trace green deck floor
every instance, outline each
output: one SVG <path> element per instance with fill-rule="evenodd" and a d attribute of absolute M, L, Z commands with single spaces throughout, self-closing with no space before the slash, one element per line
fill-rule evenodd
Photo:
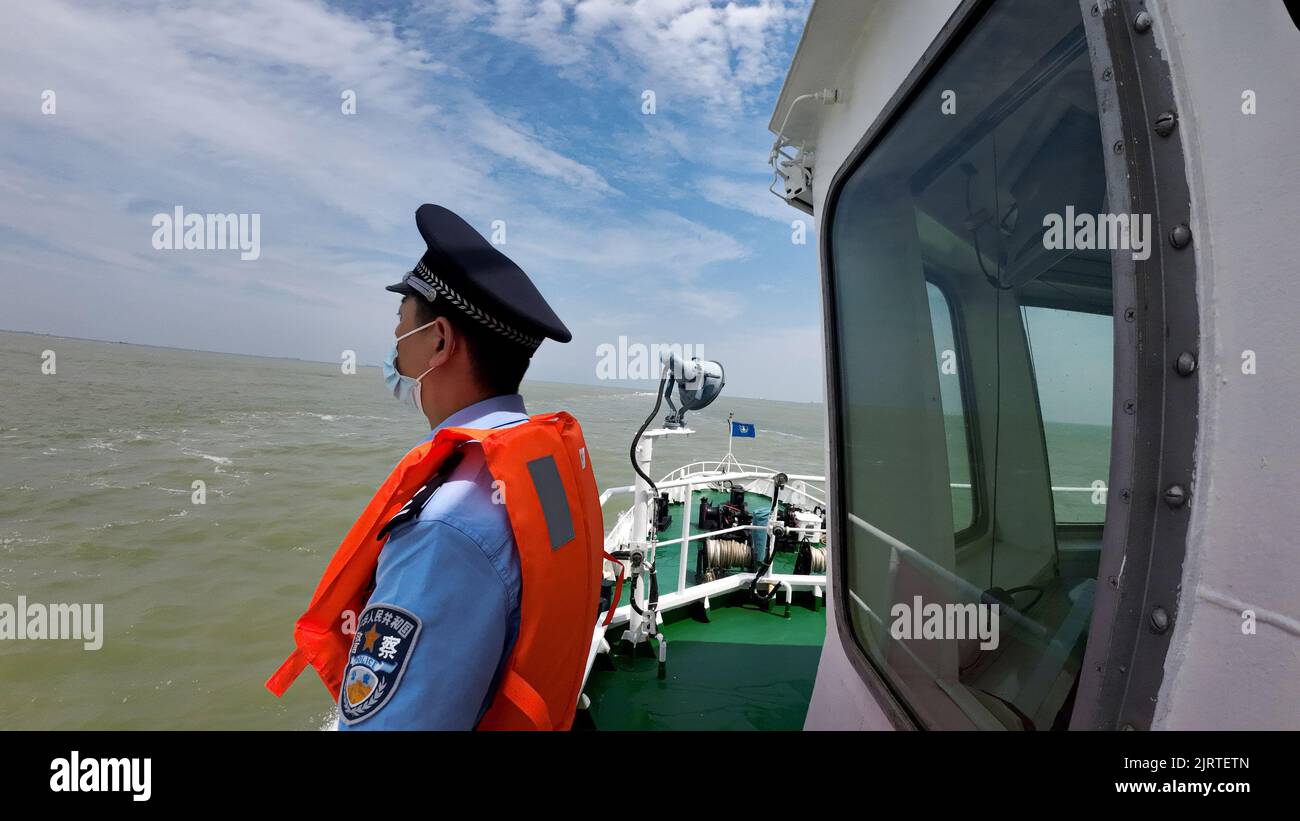
<path fill-rule="evenodd" d="M 592 702 L 588 711 L 580 711 L 574 728 L 610 730 L 800 730 L 805 718 L 825 632 L 824 610 L 812 607 L 811 593 L 797 593 L 788 618 L 784 616 L 783 598 L 766 612 L 742 593 L 728 597 L 733 603 L 726 607 L 715 600 L 706 623 L 689 616 L 665 623 L 662 629 L 669 643 L 665 678 L 659 679 L 657 661 L 643 644 L 635 658 L 618 645 L 623 626 L 608 633 L 615 655 L 598 657 L 585 691 Z"/>

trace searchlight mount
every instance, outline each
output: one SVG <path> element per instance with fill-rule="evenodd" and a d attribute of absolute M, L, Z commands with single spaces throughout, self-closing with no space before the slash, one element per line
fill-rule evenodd
<path fill-rule="evenodd" d="M 717 398 L 725 383 L 725 371 L 720 363 L 695 357 L 686 361 L 673 352 L 663 357 L 660 379 L 653 408 L 634 436 L 629 454 L 636 477 L 634 488 L 632 539 L 625 548 L 612 554 L 621 561 L 626 559 L 630 566 L 629 602 L 632 613 L 622 638 L 632 644 L 633 654 L 641 641 L 652 638 L 658 642 L 659 675 L 664 677 L 666 669 L 666 640 L 659 629 L 658 586 L 655 562 L 658 529 L 656 525 L 666 513 L 669 502 L 668 493 L 660 493 L 648 471 L 652 458 L 653 439 L 664 436 L 692 434 L 692 430 L 685 426 L 686 412 L 705 408 Z M 647 430 L 658 414 L 666 397 L 670 408 L 662 428 Z M 673 399 L 674 385 L 677 389 L 677 403 Z"/>

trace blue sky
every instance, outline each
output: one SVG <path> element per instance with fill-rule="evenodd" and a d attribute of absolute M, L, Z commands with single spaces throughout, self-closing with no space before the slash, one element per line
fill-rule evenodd
<path fill-rule="evenodd" d="M 374 364 L 391 342 L 397 298 L 381 289 L 407 271 L 424 250 L 412 218 L 417 205 L 429 201 L 455 209 L 487 236 L 495 219 L 506 223 L 505 251 L 531 275 L 575 334 L 569 346 L 547 342 L 534 359 L 531 378 L 595 383 L 598 346 L 619 341 L 693 345 L 725 363 L 733 395 L 819 401 L 822 391 L 816 240 L 809 220 L 807 245 L 791 243 L 791 221 L 805 218 L 767 192 L 768 119 L 807 13 L 805 0 L 474 0 L 388 5 L 287 0 L 244 2 L 77 4 L 57 0 L 0 7 L 0 253 L 0 328 L 192 348 L 335 361 L 345 349 Z M 188 212 L 261 214 L 261 257 L 242 262 L 237 251 L 154 250 L 152 216 L 180 205 Z M 356 93 L 356 115 L 341 112 L 343 91 Z M 642 91 L 655 92 L 656 113 L 642 113 Z M 56 113 L 40 111 L 45 90 L 55 91 Z"/>

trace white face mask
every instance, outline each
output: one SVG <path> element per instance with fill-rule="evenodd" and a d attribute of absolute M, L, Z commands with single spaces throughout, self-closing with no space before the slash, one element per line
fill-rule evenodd
<path fill-rule="evenodd" d="M 385 384 L 395 398 L 404 403 L 409 403 L 418 411 L 422 412 L 421 387 L 420 380 L 434 368 L 429 368 L 418 377 L 411 377 L 403 375 L 397 370 L 396 361 L 398 354 L 398 344 L 401 340 L 435 324 L 435 320 L 410 331 L 396 338 L 383 364 Z"/>

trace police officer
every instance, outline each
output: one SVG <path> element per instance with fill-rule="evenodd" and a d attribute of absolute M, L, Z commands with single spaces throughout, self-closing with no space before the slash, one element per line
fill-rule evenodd
<path fill-rule="evenodd" d="M 473 728 L 490 705 L 520 627 L 521 568 L 511 525 L 479 446 L 462 447 L 458 462 L 440 478 L 434 493 L 419 494 L 402 511 L 379 555 L 373 586 L 347 669 L 360 670 L 366 681 L 345 680 L 340 699 L 340 730 Z M 518 389 L 532 355 L 545 337 L 567 343 L 572 336 L 522 270 L 451 210 L 425 203 L 415 216 L 428 250 L 412 271 L 388 290 L 402 294 L 394 343 L 384 366 L 386 382 L 396 398 L 423 413 L 431 426 L 430 440 L 445 427 L 496 429 L 520 424 L 529 418 Z M 380 618 L 401 624 L 414 623 L 410 640 L 372 669 L 351 663 L 360 653 L 376 660 L 387 632 Z M 353 705 L 348 686 L 360 687 L 363 698 Z"/>

